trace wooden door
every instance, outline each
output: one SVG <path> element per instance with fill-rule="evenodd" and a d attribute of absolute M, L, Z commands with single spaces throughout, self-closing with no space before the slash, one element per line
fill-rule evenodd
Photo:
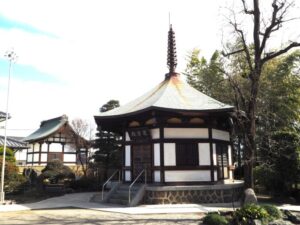
<path fill-rule="evenodd" d="M 142 144 L 140 145 L 134 145 L 132 146 L 133 156 L 133 180 L 138 176 L 143 169 L 146 169 L 147 177 L 147 183 L 151 182 L 151 145 L 149 144 Z M 138 181 L 140 182 L 144 182 L 145 178 L 145 177 L 144 173 L 139 179 Z"/>

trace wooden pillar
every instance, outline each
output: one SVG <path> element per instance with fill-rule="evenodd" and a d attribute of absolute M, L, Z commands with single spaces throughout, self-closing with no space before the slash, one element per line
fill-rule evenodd
<path fill-rule="evenodd" d="M 164 128 L 161 124 L 159 127 L 160 139 L 159 138 L 160 146 L 160 175 L 161 183 L 165 183 L 165 179 L 164 162 Z"/>
<path fill-rule="evenodd" d="M 209 136 L 209 140 L 210 156 L 210 165 L 211 163 L 210 167 L 211 177 L 211 182 L 212 182 L 216 181 L 214 179 L 214 169 L 213 154 L 213 144 L 212 140 L 213 142 L 212 137 L 212 127 L 211 118 L 209 118 L 208 128 Z"/>

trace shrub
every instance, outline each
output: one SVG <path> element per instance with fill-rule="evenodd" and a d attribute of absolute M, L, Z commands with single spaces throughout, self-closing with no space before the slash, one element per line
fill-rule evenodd
<path fill-rule="evenodd" d="M 208 225 L 228 225 L 229 223 L 225 217 L 220 215 L 216 213 L 210 213 L 206 215 L 203 219 L 203 224 Z"/>
<path fill-rule="evenodd" d="M 59 160 L 53 160 L 49 162 L 48 162 L 46 166 L 42 171 L 41 178 L 42 180 L 49 179 L 50 183 L 59 183 L 57 182 L 66 179 L 64 178 L 74 179 L 75 177 L 75 175 L 71 169 L 67 166 L 63 165 L 63 163 Z"/>
<path fill-rule="evenodd" d="M 10 161 L 11 162 L 15 162 L 16 160 L 15 161 L 14 151 L 12 149 L 8 148 L 6 148 L 6 158 L 5 156 L 6 162 Z M 4 147 L 2 146 L 0 146 L 0 155 L 2 159 Z"/>
<path fill-rule="evenodd" d="M 24 185 L 26 184 L 27 180 L 23 175 L 19 174 L 14 174 L 12 175 L 11 175 L 9 180 L 6 182 L 5 183 L 5 191 L 8 193 L 13 193 L 22 192 L 24 189 Z"/>
<path fill-rule="evenodd" d="M 282 217 L 281 211 L 275 206 L 273 205 L 262 205 L 261 207 L 266 210 L 272 220 L 279 219 Z"/>
<path fill-rule="evenodd" d="M 252 224 L 252 221 L 256 219 L 260 220 L 264 223 L 271 219 L 267 211 L 262 207 L 258 205 L 254 204 L 248 204 L 237 210 L 235 212 L 233 216 L 233 220 L 238 224 L 245 225 Z"/>
<path fill-rule="evenodd" d="M 82 178 L 73 181 L 70 186 L 74 189 L 80 191 L 92 191 L 96 190 L 97 181 L 96 183 L 95 179 L 86 177 L 82 177 Z"/>

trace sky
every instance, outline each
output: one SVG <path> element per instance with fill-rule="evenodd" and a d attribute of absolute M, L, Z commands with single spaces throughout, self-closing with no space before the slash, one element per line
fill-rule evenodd
<path fill-rule="evenodd" d="M 218 0 L 206 1 L 192 0 L 71 0 L 0 0 L 0 111 L 5 111 L 9 62 L 4 56 L 6 51 L 13 49 L 19 58 L 12 64 L 9 103 L 9 112 L 12 118 L 8 122 L 8 135 L 19 136 L 27 136 L 39 127 L 41 121 L 67 114 L 70 120 L 77 118 L 85 119 L 95 128 L 93 116 L 98 114 L 101 106 L 111 99 L 119 100 L 122 105 L 141 95 L 162 81 L 168 70 L 166 65 L 167 53 L 167 35 L 169 27 L 169 16 L 175 32 L 178 57 L 177 72 L 184 72 L 188 53 L 195 48 L 199 48 L 204 56 L 208 57 L 217 49 L 221 49 L 224 36 L 224 16 L 221 12 L 224 8 L 224 1 Z M 4 129 L 0 129 L 2 135 Z"/>

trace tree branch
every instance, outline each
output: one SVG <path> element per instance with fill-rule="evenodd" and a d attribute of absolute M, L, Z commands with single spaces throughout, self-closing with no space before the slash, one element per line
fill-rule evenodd
<path fill-rule="evenodd" d="M 293 42 L 286 47 L 276 52 L 274 52 L 267 54 L 266 55 L 262 60 L 262 64 L 263 64 L 270 60 L 283 54 L 287 52 L 291 49 L 296 47 L 300 47 L 300 43 L 296 42 Z"/>
<path fill-rule="evenodd" d="M 228 55 L 230 55 L 242 52 L 244 51 L 245 53 L 247 62 L 251 72 L 253 69 L 251 57 L 251 55 L 247 44 L 246 41 L 244 34 L 244 32 L 240 29 L 238 27 L 237 23 L 235 22 L 230 21 L 230 23 L 234 28 L 234 29 L 239 35 L 240 36 L 243 47 L 243 49 L 238 50 L 231 53 L 228 53 Z"/>
<path fill-rule="evenodd" d="M 239 53 L 244 52 L 244 49 L 238 49 L 238 50 L 227 53 L 226 54 L 223 50 L 221 53 L 224 57 L 228 57 L 235 54 Z"/>
<path fill-rule="evenodd" d="M 254 14 L 254 10 L 249 10 L 247 6 L 246 5 L 245 0 L 241 0 L 242 2 L 245 14 L 248 14 L 253 15 Z"/>
<path fill-rule="evenodd" d="M 292 5 L 290 4 L 287 6 L 284 8 L 284 5 L 285 7 L 285 2 L 281 2 L 279 6 L 277 3 L 277 0 L 274 0 L 272 4 L 273 12 L 272 10 L 272 15 L 271 19 L 270 24 L 265 30 L 263 33 L 260 33 L 264 36 L 263 37 L 262 43 L 259 49 L 259 54 L 261 55 L 266 45 L 266 43 L 272 32 L 274 32 L 280 29 L 281 25 L 284 21 L 283 20 L 284 16 L 287 11 L 287 9 Z M 283 7 L 284 9 L 282 13 L 279 16 L 277 15 L 279 11 L 283 9 Z"/>

